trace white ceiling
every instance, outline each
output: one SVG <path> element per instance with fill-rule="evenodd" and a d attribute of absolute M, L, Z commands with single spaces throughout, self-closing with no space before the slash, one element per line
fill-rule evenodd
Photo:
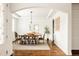
<path fill-rule="evenodd" d="M 16 13 L 22 17 L 23 16 L 30 17 L 31 15 L 30 11 L 32 11 L 32 17 L 47 17 L 49 12 L 51 9 L 49 8 L 29 8 L 31 9 L 26 9 L 17 11 Z"/>
<path fill-rule="evenodd" d="M 35 17 L 39 17 L 44 16 L 42 17 L 47 17 L 51 10 L 51 9 L 55 10 L 53 12 L 57 10 L 67 12 L 69 7 L 70 7 L 69 4 L 65 3 L 12 3 L 10 4 L 11 8 L 11 12 L 13 12 L 13 13 L 17 12 L 17 14 L 19 14 L 21 16 L 25 16 L 29 17 L 30 15 L 30 10 L 32 10 L 33 11 L 32 16 Z M 19 11 L 22 10 L 24 11 Z M 26 10 L 25 11 L 25 9 L 26 9 Z"/>
<path fill-rule="evenodd" d="M 67 7 L 69 7 L 70 4 L 68 3 L 12 3 L 10 4 L 11 8 L 10 6 L 11 10 L 11 12 L 16 12 L 18 10 L 31 8 L 41 8 L 39 7 L 47 8 L 51 8 L 55 10 L 55 9 L 58 10 L 63 11 L 67 11 L 68 10 Z"/>

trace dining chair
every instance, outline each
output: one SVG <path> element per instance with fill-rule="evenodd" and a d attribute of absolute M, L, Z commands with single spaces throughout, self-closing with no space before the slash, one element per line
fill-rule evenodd
<path fill-rule="evenodd" d="M 20 39 L 22 38 L 19 38 L 19 35 L 16 31 L 15 34 L 15 41 L 12 42 L 19 43 L 20 43 Z"/>
<path fill-rule="evenodd" d="M 29 44 L 29 39 L 28 35 L 24 35 L 24 38 L 26 42 L 26 44 Z"/>
<path fill-rule="evenodd" d="M 34 36 L 30 36 L 29 39 L 30 40 L 30 44 L 35 44 L 35 40 Z"/>
<path fill-rule="evenodd" d="M 21 44 L 24 44 L 22 45 L 26 44 L 26 41 L 24 35 L 21 35 Z"/>
<path fill-rule="evenodd" d="M 38 44 L 39 40 L 39 35 L 34 35 L 34 38 L 35 44 Z"/>
<path fill-rule="evenodd" d="M 43 36 L 39 37 L 39 42 L 42 41 L 43 41 L 44 44 L 45 34 L 44 32 Z"/>

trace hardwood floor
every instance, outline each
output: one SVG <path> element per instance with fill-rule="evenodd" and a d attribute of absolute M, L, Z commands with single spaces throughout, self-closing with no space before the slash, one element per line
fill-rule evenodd
<path fill-rule="evenodd" d="M 48 43 L 49 46 L 51 50 L 13 50 L 14 52 L 14 56 L 65 56 L 64 52 L 54 44 Z"/>

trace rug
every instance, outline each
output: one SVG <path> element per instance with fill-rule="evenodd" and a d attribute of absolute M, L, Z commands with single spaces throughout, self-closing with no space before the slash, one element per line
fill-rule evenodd
<path fill-rule="evenodd" d="M 16 50 L 50 50 L 50 48 L 46 42 L 43 44 L 39 44 L 33 45 L 35 44 L 31 45 L 33 44 L 29 45 L 26 44 L 26 45 L 15 44 L 14 42 L 13 47 L 13 49 Z"/>

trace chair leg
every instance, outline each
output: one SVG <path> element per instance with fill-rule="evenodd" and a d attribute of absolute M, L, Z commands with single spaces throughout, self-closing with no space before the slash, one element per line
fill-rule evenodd
<path fill-rule="evenodd" d="M 37 44 L 37 41 L 35 39 L 35 44 Z"/>
<path fill-rule="evenodd" d="M 30 41 L 28 39 L 28 44 L 30 44 Z"/>
<path fill-rule="evenodd" d="M 34 40 L 34 44 L 37 44 L 36 41 L 37 40 Z"/>
<path fill-rule="evenodd" d="M 30 44 L 32 44 L 32 40 L 30 40 Z"/>
<path fill-rule="evenodd" d="M 39 42 L 37 39 L 36 43 L 38 44 Z"/>
<path fill-rule="evenodd" d="M 44 41 L 43 39 L 43 43 L 44 45 Z"/>

